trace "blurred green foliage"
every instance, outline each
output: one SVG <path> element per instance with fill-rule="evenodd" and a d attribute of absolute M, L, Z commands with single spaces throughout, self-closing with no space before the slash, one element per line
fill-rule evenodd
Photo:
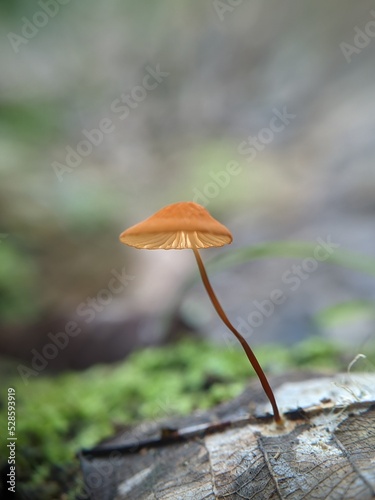
<path fill-rule="evenodd" d="M 366 318 L 371 321 L 375 321 L 375 310 L 373 302 L 361 300 L 353 300 L 339 303 L 325 309 L 316 315 L 314 319 L 317 325 L 324 328 L 337 327 L 356 321 L 358 319 L 362 319 Z"/>
<path fill-rule="evenodd" d="M 1 108 L 0 129 L 2 133 L 2 138 L 10 141 L 15 140 L 19 143 L 35 146 L 44 144 L 46 146 L 51 139 L 56 140 L 59 131 L 58 122 L 59 108 L 58 103 L 51 103 L 47 106 L 42 102 L 35 101 L 31 103 L 24 103 L 20 104 L 16 103 L 2 103 Z"/>
<path fill-rule="evenodd" d="M 213 270 L 223 270 L 247 262 L 258 259 L 263 259 L 272 257 L 279 258 L 305 258 L 312 257 L 317 246 L 317 242 L 293 241 L 273 241 L 241 248 L 224 253 L 222 253 L 208 263 L 208 267 Z M 342 249 L 336 249 L 333 253 L 327 257 L 324 262 L 337 265 L 365 273 L 375 277 L 375 258 Z"/>
<path fill-rule="evenodd" d="M 35 297 L 37 289 L 37 272 L 34 261 L 25 258 L 25 254 L 14 244 L 8 238 L 0 239 L 0 316 L 4 322 L 12 322 L 18 320 L 21 316 L 23 320 L 33 318 L 36 314 L 38 309 Z"/>

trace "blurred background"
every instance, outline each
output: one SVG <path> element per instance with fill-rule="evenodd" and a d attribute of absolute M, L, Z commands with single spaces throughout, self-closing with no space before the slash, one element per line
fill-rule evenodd
<path fill-rule="evenodd" d="M 200 282 L 191 282 L 196 270 L 192 252 L 140 251 L 120 245 L 119 233 L 169 203 L 190 199 L 202 204 L 234 233 L 233 246 L 201 252 L 204 261 L 253 245 L 272 241 L 326 243 L 332 252 L 346 250 L 370 257 L 375 253 L 375 140 L 375 5 L 370 1 L 333 0 L 328 2 L 210 0 L 201 2 L 162 0 L 158 2 L 13 0 L 1 2 L 0 147 L 0 277 L 1 353 L 31 363 L 34 349 L 40 352 L 52 338 L 73 338 L 49 363 L 49 369 L 84 368 L 96 363 L 123 359 L 132 350 L 175 340 L 184 333 L 235 345 L 216 316 Z M 254 345 L 273 342 L 289 345 L 315 334 L 352 345 L 354 355 L 373 339 L 375 316 L 375 279 L 368 274 L 314 260 L 278 257 L 250 261 L 211 272 L 212 283 L 228 315 Z M 260 319 L 256 313 L 275 290 L 281 290 L 285 300 Z"/>

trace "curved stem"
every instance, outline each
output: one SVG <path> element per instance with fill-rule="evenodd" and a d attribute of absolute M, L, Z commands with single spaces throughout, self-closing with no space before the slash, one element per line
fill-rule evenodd
<path fill-rule="evenodd" d="M 203 262 L 197 248 L 193 248 L 193 250 L 198 266 L 203 283 L 214 307 L 223 322 L 235 336 L 241 344 L 260 381 L 273 409 L 275 422 L 276 421 L 279 425 L 282 421 L 274 395 L 266 377 L 255 355 L 243 336 L 238 332 L 229 320 L 221 306 L 214 292 L 207 275 Z"/>

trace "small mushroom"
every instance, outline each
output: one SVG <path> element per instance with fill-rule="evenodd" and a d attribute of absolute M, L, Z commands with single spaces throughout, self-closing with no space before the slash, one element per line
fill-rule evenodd
<path fill-rule="evenodd" d="M 148 218 L 124 231 L 120 236 L 120 242 L 141 249 L 193 249 L 203 283 L 214 307 L 222 321 L 235 336 L 241 344 L 260 381 L 273 409 L 275 422 L 279 425 L 282 421 L 273 392 L 265 375 L 254 353 L 242 335 L 235 329 L 222 308 L 213 290 L 209 280 L 202 260 L 198 248 L 220 247 L 232 243 L 232 236 L 229 230 L 210 215 L 205 208 L 195 202 L 179 202 L 164 207 Z"/>

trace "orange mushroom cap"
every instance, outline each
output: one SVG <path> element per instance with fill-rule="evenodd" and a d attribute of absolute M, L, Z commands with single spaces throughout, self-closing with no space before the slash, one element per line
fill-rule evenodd
<path fill-rule="evenodd" d="M 124 231 L 120 236 L 120 241 L 125 244 L 138 248 L 145 249 L 177 249 L 219 247 L 228 244 L 232 242 L 232 236 L 229 230 L 210 215 L 208 211 L 202 206 L 193 202 L 179 202 L 164 207 L 148 218 Z"/>

